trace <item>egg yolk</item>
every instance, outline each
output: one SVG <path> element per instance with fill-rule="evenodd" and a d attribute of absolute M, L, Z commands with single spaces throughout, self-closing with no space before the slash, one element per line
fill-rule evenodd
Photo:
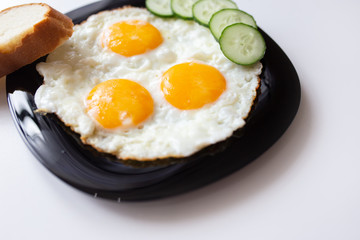
<path fill-rule="evenodd" d="M 184 110 L 198 109 L 209 103 L 215 102 L 226 88 L 226 81 L 222 74 L 214 67 L 204 64 L 192 62 L 175 65 L 168 70 L 162 75 L 161 88 L 165 98 L 170 104 L 179 109 Z"/>
<path fill-rule="evenodd" d="M 112 25 L 104 32 L 103 39 L 103 46 L 106 46 L 114 52 L 127 57 L 142 54 L 150 50 L 157 48 L 163 41 L 162 36 L 158 29 L 151 24 L 145 21 L 135 20 L 129 20 L 116 23 Z"/>
<path fill-rule="evenodd" d="M 86 107 L 87 113 L 103 127 L 107 129 L 112 129 L 120 127 L 130 127 L 135 126 L 143 122 L 152 114 L 154 106 L 153 99 L 148 91 L 138 83 L 125 79 L 111 79 L 113 80 L 108 80 L 97 85 L 91 90 L 86 99 Z"/>

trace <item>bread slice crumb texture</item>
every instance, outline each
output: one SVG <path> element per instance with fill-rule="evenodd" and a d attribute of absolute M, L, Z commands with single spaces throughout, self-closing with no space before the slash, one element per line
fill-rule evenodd
<path fill-rule="evenodd" d="M 51 52 L 69 38 L 70 38 L 73 32 L 73 24 L 70 18 L 47 5 L 42 3 L 34 3 L 32 4 L 26 4 L 8 8 L 0 12 L 0 77 L 8 74 L 22 67 Z"/>

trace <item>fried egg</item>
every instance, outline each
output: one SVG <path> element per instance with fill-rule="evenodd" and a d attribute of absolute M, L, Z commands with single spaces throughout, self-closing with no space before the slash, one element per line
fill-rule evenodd
<path fill-rule="evenodd" d="M 167 19 L 156 17 L 143 8 L 128 7 L 99 13 L 91 16 L 82 24 L 75 26 L 73 35 L 70 39 L 48 56 L 46 62 L 37 64 L 37 70 L 44 78 L 44 84 L 40 86 L 35 95 L 35 102 L 39 110 L 56 114 L 64 123 L 81 136 L 83 142 L 92 146 L 99 151 L 116 155 L 120 159 L 145 161 L 173 157 L 178 158 L 190 156 L 205 147 L 226 139 L 236 130 L 243 127 L 255 99 L 262 66 L 260 62 L 250 66 L 241 66 L 231 62 L 222 53 L 218 44 L 208 29 L 195 22 L 178 19 Z"/>

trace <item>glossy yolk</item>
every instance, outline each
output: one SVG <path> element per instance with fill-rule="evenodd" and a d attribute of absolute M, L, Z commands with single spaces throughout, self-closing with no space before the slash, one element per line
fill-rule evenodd
<path fill-rule="evenodd" d="M 179 109 L 184 110 L 198 109 L 207 104 L 216 101 L 218 98 L 226 88 L 226 81 L 222 74 L 215 68 L 211 66 L 199 63 L 191 62 L 176 65 L 167 70 L 162 76 L 161 89 L 165 98 L 170 104 Z"/>
<path fill-rule="evenodd" d="M 162 36 L 158 29 L 151 24 L 145 21 L 135 20 L 129 20 L 116 23 L 111 26 L 104 32 L 103 39 L 103 46 L 106 46 L 114 52 L 127 57 L 142 54 L 150 50 L 157 48 L 163 41 Z"/>
<path fill-rule="evenodd" d="M 137 83 L 126 79 L 113 79 L 101 83 L 97 85 L 91 90 L 86 99 L 86 109 L 89 115 L 99 123 L 103 128 L 112 129 L 120 127 L 130 127 L 138 125 L 147 119 L 153 113 L 153 100 L 149 92 L 143 87 Z"/>

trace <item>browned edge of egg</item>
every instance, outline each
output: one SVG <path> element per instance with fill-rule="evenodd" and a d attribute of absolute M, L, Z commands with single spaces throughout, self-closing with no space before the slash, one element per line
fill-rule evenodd
<path fill-rule="evenodd" d="M 150 167 L 159 166 L 164 166 L 192 161 L 201 157 L 212 155 L 219 153 L 225 150 L 230 143 L 235 139 L 241 137 L 243 134 L 243 127 L 240 128 L 234 131 L 232 135 L 225 139 L 219 141 L 219 142 L 206 146 L 193 154 L 189 156 L 165 156 L 160 158 L 142 159 L 121 159 L 117 157 L 115 153 L 111 153 L 105 152 L 95 146 L 93 146 L 87 142 L 85 137 L 81 137 L 79 134 L 74 131 L 72 127 L 64 123 L 64 121 L 56 114 L 50 114 L 43 110 L 38 109 L 34 112 L 41 114 L 45 114 L 57 121 L 64 130 L 66 132 L 73 137 L 75 141 L 79 144 L 85 149 L 89 151 L 96 157 L 102 157 L 106 158 L 111 161 L 115 162 L 119 162 L 127 166 L 138 168 Z M 252 98 L 253 103 L 247 115 L 242 119 L 246 120 L 250 116 L 256 105 L 258 97 L 261 93 L 260 87 L 261 81 L 260 77 L 258 75 L 258 84 L 256 88 L 256 95 Z M 123 9 L 131 8 L 135 8 L 146 9 L 141 7 L 126 6 L 111 10 L 104 10 L 95 14 L 100 14 L 104 12 L 108 12 L 117 11 Z M 80 25 L 86 22 L 86 20 L 78 25 Z"/>
<path fill-rule="evenodd" d="M 246 124 L 242 127 L 234 131 L 232 135 L 225 139 L 219 141 L 219 142 L 206 146 L 193 154 L 189 156 L 165 156 L 161 158 L 147 159 L 121 159 L 117 157 L 115 153 L 109 153 L 102 150 L 86 142 L 86 138 L 80 136 L 80 134 L 76 133 L 71 126 L 65 124 L 63 120 L 55 113 L 47 113 L 45 110 L 38 109 L 34 112 L 38 114 L 46 115 L 54 120 L 62 127 L 64 131 L 68 134 L 84 149 L 91 152 L 95 157 L 105 158 L 113 162 L 118 162 L 130 167 L 140 168 L 160 166 L 165 166 L 193 161 L 202 157 L 214 155 L 219 153 L 223 151 L 235 140 L 240 137 L 244 134 L 243 130 Z M 257 94 L 253 98 L 253 103 L 247 115 L 242 119 L 246 120 L 251 114 L 255 108 L 257 101 L 258 97 L 261 93 L 260 85 L 262 80 L 258 76 L 258 85 L 256 89 Z"/>

